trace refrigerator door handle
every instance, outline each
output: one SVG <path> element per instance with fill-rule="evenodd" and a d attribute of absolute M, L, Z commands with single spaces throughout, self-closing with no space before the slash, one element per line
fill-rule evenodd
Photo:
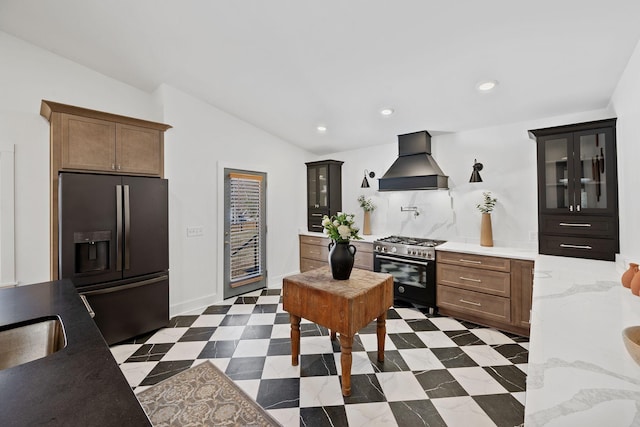
<path fill-rule="evenodd" d="M 135 288 L 152 284 L 157 283 L 168 280 L 169 276 L 167 275 L 163 275 L 158 277 L 150 279 L 145 280 L 140 282 L 136 282 L 125 285 L 115 286 L 97 290 L 82 292 L 82 295 L 91 296 L 93 295 L 106 294 L 122 291 L 123 290 Z"/>
<path fill-rule="evenodd" d="M 117 224 L 116 237 L 116 246 L 117 250 L 116 259 L 116 271 L 122 271 L 122 234 L 123 230 L 122 225 L 123 218 L 122 217 L 122 185 L 116 185 L 116 220 Z"/>
<path fill-rule="evenodd" d="M 129 271 L 130 267 L 130 189 L 129 185 L 124 185 L 124 269 Z"/>

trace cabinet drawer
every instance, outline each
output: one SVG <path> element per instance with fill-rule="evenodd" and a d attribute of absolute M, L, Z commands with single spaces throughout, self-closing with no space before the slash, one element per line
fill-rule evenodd
<path fill-rule="evenodd" d="M 330 240 L 327 238 L 315 236 L 301 235 L 299 235 L 300 244 L 304 244 L 302 243 L 313 245 L 325 246 L 325 247 L 329 244 Z"/>
<path fill-rule="evenodd" d="M 301 258 L 300 261 L 300 273 L 304 272 L 318 268 L 323 267 L 328 265 L 328 262 L 326 262 L 315 260 L 303 258 Z"/>
<path fill-rule="evenodd" d="M 436 279 L 438 284 L 487 293 L 504 297 L 510 297 L 510 275 L 509 273 L 466 267 L 437 263 L 436 272 Z"/>
<path fill-rule="evenodd" d="M 503 322 L 510 322 L 510 299 L 492 295 L 460 289 L 448 286 L 437 285 L 437 304 L 438 308 L 453 310 L 464 313 L 472 314 L 478 317 Z"/>
<path fill-rule="evenodd" d="M 437 251 L 437 263 L 445 263 L 476 268 L 505 272 L 510 272 L 510 259 L 506 258 L 494 257 L 479 255 L 461 253 Z"/>
<path fill-rule="evenodd" d="M 618 235 L 617 228 L 617 222 L 614 218 L 606 217 L 575 215 L 543 215 L 540 219 L 540 228 L 542 234 L 556 234 L 582 236 L 599 238 L 614 238 Z"/>
<path fill-rule="evenodd" d="M 324 227 L 322 225 L 322 218 L 320 217 L 315 217 L 309 216 L 308 219 L 308 231 L 313 232 L 320 232 L 320 233 L 324 231 Z"/>
<path fill-rule="evenodd" d="M 301 243 L 300 246 L 300 257 L 305 258 L 327 262 L 328 256 L 328 248 L 325 246 L 312 245 Z"/>
<path fill-rule="evenodd" d="M 539 253 L 542 254 L 604 260 L 611 261 L 615 261 L 615 254 L 618 250 L 617 241 L 613 239 L 605 239 L 569 236 L 563 236 L 541 235 L 539 245 Z"/>
<path fill-rule="evenodd" d="M 352 243 L 356 248 L 358 253 L 362 252 L 373 253 L 373 243 L 369 242 L 355 241 L 351 241 L 351 245 Z"/>
<path fill-rule="evenodd" d="M 361 252 L 358 250 L 355 256 L 354 264 L 354 268 L 358 268 L 366 270 L 373 271 L 373 253 L 367 252 Z"/>

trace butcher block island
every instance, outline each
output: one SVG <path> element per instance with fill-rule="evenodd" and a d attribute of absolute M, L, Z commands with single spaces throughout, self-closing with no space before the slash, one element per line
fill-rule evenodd
<path fill-rule="evenodd" d="M 384 361 L 385 327 L 387 311 L 393 304 L 393 279 L 391 275 L 355 269 L 348 280 L 334 280 L 328 266 L 283 278 L 283 309 L 290 313 L 291 327 L 292 365 L 297 366 L 300 349 L 300 319 L 304 318 L 329 329 L 332 339 L 336 339 L 336 332 L 340 334 L 342 378 L 342 394 L 348 397 L 351 393 L 350 381 L 352 357 L 352 347 L 354 335 L 372 321 L 377 318 L 378 361 Z"/>

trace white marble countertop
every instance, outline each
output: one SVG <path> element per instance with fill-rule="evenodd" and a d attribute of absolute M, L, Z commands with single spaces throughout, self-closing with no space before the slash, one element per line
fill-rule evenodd
<path fill-rule="evenodd" d="M 478 244 L 453 242 L 447 240 L 447 242 L 436 247 L 437 252 L 438 251 L 459 252 L 471 254 L 491 256 L 535 261 L 538 256 L 538 254 L 530 249 L 510 247 L 501 247 L 497 246 L 491 247 L 485 247 Z"/>
<path fill-rule="evenodd" d="M 532 316 L 525 410 L 525 423 L 526 427 L 549 426 L 640 426 L 640 368 L 627 352 L 621 337 L 622 330 L 627 326 L 640 325 L 640 297 L 635 296 L 620 284 L 621 271 L 611 262 L 538 255 L 535 262 Z"/>

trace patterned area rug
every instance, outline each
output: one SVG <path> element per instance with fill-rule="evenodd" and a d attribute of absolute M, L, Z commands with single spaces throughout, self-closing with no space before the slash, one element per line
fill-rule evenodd
<path fill-rule="evenodd" d="M 270 415 L 210 362 L 205 361 L 141 392 L 137 396 L 154 427 L 169 426 L 193 427 L 202 426 L 281 426 Z"/>

